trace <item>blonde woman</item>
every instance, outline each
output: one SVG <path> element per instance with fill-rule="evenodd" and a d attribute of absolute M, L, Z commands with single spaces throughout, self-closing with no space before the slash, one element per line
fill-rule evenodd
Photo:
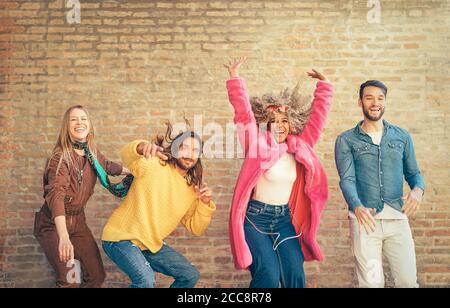
<path fill-rule="evenodd" d="M 97 148 L 94 142 L 94 130 L 88 112 L 83 106 L 78 105 L 70 108 L 65 112 L 62 125 L 57 142 L 50 157 L 47 162 L 43 178 L 45 202 L 40 211 L 36 214 L 34 230 L 35 235 L 43 249 L 49 262 L 55 271 L 57 278 L 56 287 L 100 287 L 104 280 L 105 274 L 100 253 L 95 240 L 87 225 L 84 210 L 88 201 L 92 194 L 98 177 L 103 185 L 116 195 L 124 196 L 114 192 L 115 186 L 110 184 L 105 174 L 115 176 L 129 173 L 127 169 L 106 159 Z M 83 275 L 77 275 L 74 271 L 79 270 L 79 264 Z"/>

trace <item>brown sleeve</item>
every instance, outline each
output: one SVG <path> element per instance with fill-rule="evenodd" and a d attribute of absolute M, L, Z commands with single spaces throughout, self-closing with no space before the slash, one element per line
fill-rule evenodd
<path fill-rule="evenodd" d="M 61 160 L 61 154 L 54 154 L 50 159 L 47 167 L 45 171 L 47 180 L 44 184 L 44 189 L 45 199 L 48 206 L 51 211 L 53 219 L 59 216 L 65 216 L 65 207 L 64 200 L 68 189 L 70 185 L 70 175 L 67 164 Z M 57 168 L 59 163 L 59 169 Z"/>
<path fill-rule="evenodd" d="M 121 164 L 116 163 L 109 160 L 99 151 L 97 151 L 97 158 L 99 162 L 104 169 L 107 174 L 113 176 L 121 175 L 123 170 L 123 168 Z"/>

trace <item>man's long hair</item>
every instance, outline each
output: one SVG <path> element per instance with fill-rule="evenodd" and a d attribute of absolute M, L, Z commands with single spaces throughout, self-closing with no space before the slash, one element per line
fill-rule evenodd
<path fill-rule="evenodd" d="M 199 142 L 201 151 L 200 149 L 199 157 L 195 165 L 187 171 L 185 178 L 189 186 L 195 185 L 200 187 L 202 184 L 203 168 L 201 160 L 201 156 L 203 151 L 203 142 L 199 135 L 190 129 L 189 122 L 185 119 L 188 130 L 184 132 L 180 132 L 174 137 L 172 137 L 173 131 L 173 127 L 169 121 L 166 122 L 167 129 L 164 135 L 157 135 L 155 138 L 155 143 L 160 146 L 164 149 L 163 154 L 168 157 L 168 161 L 161 161 L 161 164 L 165 165 L 169 164 L 173 167 L 177 167 L 177 154 L 173 151 L 178 151 L 180 147 L 187 138 L 194 138 Z"/>

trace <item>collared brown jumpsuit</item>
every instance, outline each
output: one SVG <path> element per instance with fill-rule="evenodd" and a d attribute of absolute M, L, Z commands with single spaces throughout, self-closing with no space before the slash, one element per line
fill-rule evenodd
<path fill-rule="evenodd" d="M 55 154 L 49 160 L 44 175 L 44 194 L 45 202 L 40 211 L 36 213 L 34 229 L 34 234 L 42 247 L 49 262 L 55 271 L 57 276 L 56 287 L 101 287 L 105 277 L 105 273 L 99 249 L 90 229 L 88 228 L 84 211 L 87 202 L 93 193 L 97 178 L 95 172 L 85 157 L 71 152 L 73 164 L 69 167 L 63 160 L 60 164 L 61 154 Z M 67 227 L 71 242 L 74 247 L 75 260 L 80 262 L 82 273 L 81 283 L 73 283 L 71 277 L 74 268 L 59 260 L 59 240 L 54 219 L 58 216 L 65 216 Z M 108 174 L 113 176 L 122 174 L 122 166 L 106 159 L 101 153 L 97 151 L 97 159 Z M 59 169 L 56 173 L 59 162 Z"/>

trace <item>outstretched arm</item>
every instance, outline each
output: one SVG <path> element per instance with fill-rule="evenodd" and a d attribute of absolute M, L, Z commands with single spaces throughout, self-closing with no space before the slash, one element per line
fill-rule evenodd
<path fill-rule="evenodd" d="M 124 146 L 121 151 L 121 155 L 122 161 L 125 167 L 135 176 L 139 176 L 147 172 L 151 168 L 153 159 L 152 158 L 156 157 L 163 160 L 167 160 L 167 156 L 162 153 L 162 148 L 152 143 L 148 142 L 144 140 L 136 140 Z"/>
<path fill-rule="evenodd" d="M 250 144 L 254 142 L 258 136 L 258 127 L 251 106 L 246 83 L 244 79 L 240 78 L 238 72 L 240 67 L 245 63 L 246 59 L 245 57 L 241 57 L 223 65 L 229 70 L 230 78 L 227 82 L 227 87 L 229 98 L 229 100 L 233 107 L 235 112 L 234 117 L 234 122 L 236 126 L 240 141 L 246 157 L 248 155 Z"/>
<path fill-rule="evenodd" d="M 326 77 L 314 69 L 306 73 L 311 77 L 318 80 L 317 86 L 314 94 L 314 98 L 312 107 L 312 111 L 310 117 L 303 130 L 299 137 L 309 144 L 312 148 L 317 143 L 325 126 L 326 120 L 330 111 L 333 93 L 333 88 L 332 84 L 328 81 Z"/>

